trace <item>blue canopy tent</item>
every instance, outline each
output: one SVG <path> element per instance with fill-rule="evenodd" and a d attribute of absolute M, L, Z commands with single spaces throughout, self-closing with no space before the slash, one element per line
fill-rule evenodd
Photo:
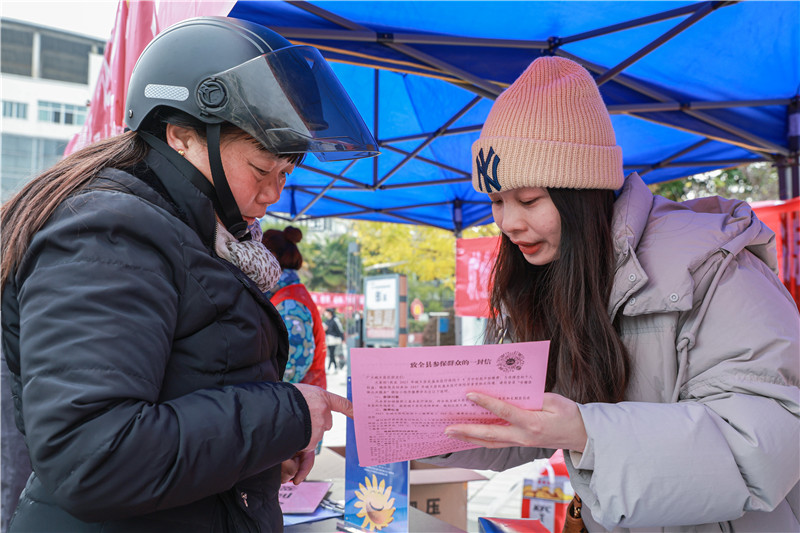
<path fill-rule="evenodd" d="M 553 54 L 576 60 L 593 73 L 612 116 L 626 171 L 638 171 L 648 183 L 661 182 L 716 169 L 764 160 L 778 167 L 782 199 L 799 196 L 798 137 L 800 130 L 800 1 L 719 2 L 409 1 L 238 1 L 209 13 L 255 21 L 272 28 L 294 42 L 314 45 L 327 57 L 379 142 L 382 154 L 374 159 L 322 164 L 310 155 L 290 177 L 281 200 L 270 211 L 288 220 L 324 217 L 338 217 L 432 225 L 455 232 L 492 221 L 487 197 L 471 189 L 471 147 L 494 100 L 537 56 Z"/>

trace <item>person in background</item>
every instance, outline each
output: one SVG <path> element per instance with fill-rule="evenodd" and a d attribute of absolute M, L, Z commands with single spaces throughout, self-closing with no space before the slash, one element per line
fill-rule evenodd
<path fill-rule="evenodd" d="M 326 388 L 325 360 L 326 356 L 325 331 L 318 309 L 309 292 L 301 282 L 297 272 L 303 264 L 303 257 L 297 246 L 304 236 L 299 228 L 289 226 L 282 230 L 270 229 L 264 232 L 261 241 L 276 258 L 282 270 L 279 280 L 266 294 L 280 314 L 286 326 L 289 336 L 289 355 L 283 380 L 292 383 L 306 383 Z"/>
<path fill-rule="evenodd" d="M 225 17 L 201 17 L 183 21 L 162 31 L 141 54 L 129 80 L 124 116 L 128 131 L 75 152 L 29 183 L 2 207 L 2 351 L 9 369 L 16 427 L 24 434 L 33 469 L 11 522 L 10 531 L 116 531 L 166 533 L 283 531 L 278 495 L 281 482 L 301 483 L 313 465 L 315 446 L 332 424 L 332 412 L 353 415 L 349 400 L 312 385 L 282 382 L 289 344 L 283 320 L 263 294 L 276 280 L 277 262 L 248 229 L 279 199 L 287 176 L 308 151 L 323 160 L 375 156 L 375 141 L 322 56 L 312 47 L 296 46 L 261 25 Z"/>
<path fill-rule="evenodd" d="M 333 366 L 334 372 L 345 365 L 337 360 L 337 353 L 341 350 L 344 339 L 343 327 L 333 308 L 327 308 L 324 312 L 324 323 L 326 335 L 326 341 L 329 359 L 327 369 Z"/>
<path fill-rule="evenodd" d="M 581 65 L 561 57 L 540 57 L 497 99 L 473 148 L 473 187 L 491 200 L 494 220 L 502 232 L 491 284 L 489 341 L 551 340 L 543 408 L 532 412 L 474 391 L 466 398 L 504 419 L 504 424 L 457 424 L 445 428 L 446 435 L 481 447 L 430 459 L 437 464 L 501 470 L 551 455 L 562 448 L 576 497 L 571 512 L 581 516 L 587 531 L 800 531 L 800 452 L 800 316 L 793 300 L 777 276 L 774 234 L 758 220 L 747 203 L 715 197 L 676 203 L 654 195 L 635 172 L 623 178 L 621 154 L 608 112 L 592 77 Z"/>

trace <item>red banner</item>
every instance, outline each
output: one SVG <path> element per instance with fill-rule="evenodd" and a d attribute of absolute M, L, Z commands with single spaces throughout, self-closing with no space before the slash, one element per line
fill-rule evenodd
<path fill-rule="evenodd" d="M 485 237 L 470 239 L 457 239 L 456 246 L 456 278 L 455 301 L 455 313 L 459 316 L 488 317 L 488 305 L 490 276 L 499 241 L 499 237 Z"/>
<path fill-rule="evenodd" d="M 458 316 L 488 317 L 488 303 L 490 275 L 496 254 L 498 236 L 472 239 L 457 239 L 455 310 Z M 783 201 L 755 202 L 752 206 L 759 219 L 775 232 L 779 273 L 780 278 L 800 307 L 800 197 L 791 200 Z"/>
<path fill-rule="evenodd" d="M 776 235 L 776 243 L 780 278 L 800 307 L 800 196 L 791 200 L 770 202 L 757 202 L 752 205 L 757 215 Z"/>
<path fill-rule="evenodd" d="M 310 292 L 312 299 L 321 312 L 327 308 L 335 308 L 338 312 L 348 314 L 357 311 L 363 311 L 364 307 L 364 294 L 358 294 L 339 293 L 319 292 Z"/>

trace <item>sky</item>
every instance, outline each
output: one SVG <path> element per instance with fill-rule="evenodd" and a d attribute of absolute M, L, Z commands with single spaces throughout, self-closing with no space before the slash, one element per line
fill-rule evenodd
<path fill-rule="evenodd" d="M 0 0 L 0 17 L 24 21 L 64 30 L 105 40 L 109 39 L 114 23 L 118 1 L 112 0 Z"/>

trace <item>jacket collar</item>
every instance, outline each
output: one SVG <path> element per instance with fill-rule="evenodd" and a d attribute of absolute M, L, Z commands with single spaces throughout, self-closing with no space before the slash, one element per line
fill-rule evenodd
<path fill-rule="evenodd" d="M 645 229 L 654 199 L 653 195 L 636 172 L 627 177 L 619 195 L 615 202 L 611 228 L 616 261 L 614 278 L 607 311 L 613 320 L 616 314 L 625 302 L 630 303 L 630 298 L 648 282 L 648 277 L 636 255 L 636 249 Z"/>
<path fill-rule="evenodd" d="M 617 260 L 612 290 L 609 300 L 608 312 L 613 319 L 618 311 L 630 316 L 669 312 L 679 312 L 691 309 L 693 302 L 694 285 L 693 272 L 699 262 L 705 261 L 716 248 L 692 245 L 705 230 L 697 226 L 685 205 L 673 202 L 653 194 L 637 173 L 633 173 L 626 178 L 622 192 L 616 202 L 612 222 L 612 233 Z"/>
<path fill-rule="evenodd" d="M 615 203 L 612 221 L 612 235 L 617 261 L 608 310 L 612 318 L 621 310 L 626 315 L 639 315 L 652 313 L 684 311 L 692 308 L 695 288 L 695 276 L 702 276 L 703 266 L 725 254 L 736 255 L 746 248 L 775 270 L 774 234 L 755 217 L 750 206 L 744 202 L 716 197 L 704 198 L 678 203 L 653 195 L 638 175 L 634 173 L 627 177 L 621 193 Z"/>
<path fill-rule="evenodd" d="M 200 237 L 205 246 L 210 250 L 214 249 L 216 222 L 212 201 L 200 190 L 206 184 L 210 187 L 210 182 L 190 163 L 179 155 L 165 143 L 151 135 L 142 136 L 151 148 L 145 158 L 147 165 L 156 175 L 163 185 L 170 197 L 185 217 L 185 221 Z"/>

